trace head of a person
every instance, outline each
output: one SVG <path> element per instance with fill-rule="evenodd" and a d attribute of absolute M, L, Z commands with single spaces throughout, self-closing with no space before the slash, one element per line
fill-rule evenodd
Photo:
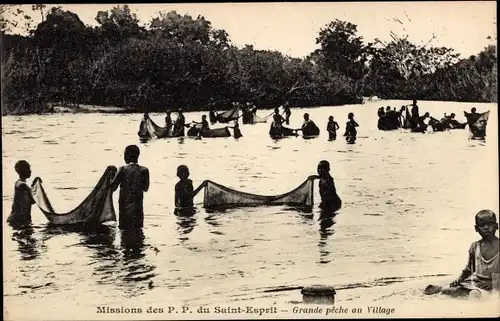
<path fill-rule="evenodd" d="M 183 113 L 183 109 L 181 108 L 178 109 L 178 114 L 182 114 Z"/>
<path fill-rule="evenodd" d="M 475 219 L 475 230 L 484 238 L 493 237 L 498 229 L 498 224 L 496 215 L 493 211 L 489 210 L 481 210 L 476 214 Z"/>
<path fill-rule="evenodd" d="M 395 108 L 394 106 L 393 111 L 396 111 L 396 107 Z"/>
<path fill-rule="evenodd" d="M 451 113 L 450 118 L 453 119 L 455 118 L 455 114 L 453 113 Z"/>
<path fill-rule="evenodd" d="M 234 127 L 238 128 L 239 127 L 239 123 L 238 120 L 235 120 L 234 123 Z"/>
<path fill-rule="evenodd" d="M 275 114 L 279 114 L 279 108 L 275 108 L 274 110 Z"/>
<path fill-rule="evenodd" d="M 402 106 L 401 109 L 402 110 L 406 110 L 406 106 Z"/>
<path fill-rule="evenodd" d="M 354 117 L 354 115 L 351 111 L 348 115 L 348 119 L 353 119 Z"/>
<path fill-rule="evenodd" d="M 305 121 L 306 119 L 306 121 L 309 120 L 309 114 L 307 113 L 305 113 L 303 117 Z"/>
<path fill-rule="evenodd" d="M 30 177 L 31 175 L 31 170 L 30 166 L 28 162 L 24 160 L 19 160 L 21 161 L 16 162 L 15 166 L 15 170 L 18 174 L 21 179 L 26 179 Z"/>
<path fill-rule="evenodd" d="M 391 109 L 390 105 L 389 107 L 388 105 L 386 108 L 386 111 L 390 111 Z"/>
<path fill-rule="evenodd" d="M 146 120 L 149 118 L 149 115 L 146 111 L 143 116 L 145 121 Z"/>
<path fill-rule="evenodd" d="M 206 121 L 207 117 L 206 115 L 202 115 L 202 121 Z"/>
<path fill-rule="evenodd" d="M 471 113 L 476 113 L 476 109 L 474 106 L 471 110 Z"/>
<path fill-rule="evenodd" d="M 140 154 L 140 150 L 138 146 L 136 145 L 130 145 L 126 147 L 124 153 L 124 159 L 126 164 L 133 163 L 137 163 Z"/>
<path fill-rule="evenodd" d="M 166 115 L 170 115 L 171 114 L 171 110 L 167 110 L 166 113 Z"/>
<path fill-rule="evenodd" d="M 317 172 L 319 176 L 323 176 L 328 174 L 330 170 L 330 165 L 328 161 L 324 160 L 323 160 L 321 161 L 320 161 L 317 167 Z"/>
<path fill-rule="evenodd" d="M 179 165 L 177 169 L 177 176 L 181 179 L 187 179 L 189 177 L 190 173 L 188 167 L 185 165 Z"/>
<path fill-rule="evenodd" d="M 427 112 L 423 115 L 426 117 L 429 117 L 430 116 L 429 112 Z"/>
<path fill-rule="evenodd" d="M 329 118 L 328 118 L 330 122 L 333 121 L 334 121 L 334 117 L 333 116 L 329 116 Z"/>
<path fill-rule="evenodd" d="M 416 105 L 417 104 L 417 100 L 415 98 L 413 101 L 413 105 Z"/>

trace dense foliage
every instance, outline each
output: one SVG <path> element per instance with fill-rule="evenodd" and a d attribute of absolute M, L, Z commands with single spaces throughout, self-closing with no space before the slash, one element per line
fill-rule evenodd
<path fill-rule="evenodd" d="M 393 34 L 390 43 L 378 42 L 364 44 L 362 37 L 357 36 L 357 26 L 351 23 L 335 20 L 320 30 L 316 41 L 320 48 L 303 59 L 289 57 L 276 51 L 256 50 L 250 45 L 240 48 L 233 46 L 226 31 L 213 28 L 210 22 L 203 17 L 182 16 L 175 12 L 161 13 L 144 26 L 127 6 L 117 6 L 108 11 L 101 11 L 96 14 L 97 27 L 86 26 L 76 14 L 54 7 L 47 11 L 44 5 L 33 5 L 33 11 L 42 16 L 42 22 L 34 27 L 30 16 L 14 6 L 2 6 L 2 113 L 34 113 L 48 111 L 52 103 L 106 105 L 125 107 L 134 110 L 162 110 L 182 107 L 188 110 L 201 110 L 214 103 L 221 109 L 230 107 L 231 102 L 252 102 L 260 107 L 274 107 L 289 101 L 292 106 L 336 105 L 360 102 L 362 96 L 375 95 L 386 98 L 474 101 L 496 101 L 497 90 L 496 75 L 496 47 L 488 47 L 477 56 L 459 60 L 452 49 L 417 46 Z M 19 25 L 20 20 L 29 34 L 25 36 L 8 34 L 10 27 Z M 4 18 L 3 13 L 8 10 L 18 16 L 16 22 Z"/>

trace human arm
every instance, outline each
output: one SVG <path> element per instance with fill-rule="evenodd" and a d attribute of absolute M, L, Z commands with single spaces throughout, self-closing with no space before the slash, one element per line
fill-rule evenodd
<path fill-rule="evenodd" d="M 19 188 L 22 192 L 26 194 L 29 200 L 30 204 L 34 204 L 37 202 L 35 202 L 31 188 L 25 183 L 24 183 L 20 185 Z"/>
<path fill-rule="evenodd" d="M 150 183 L 149 172 L 148 168 L 144 168 L 143 173 L 143 178 L 142 176 L 143 184 L 143 191 L 146 192 L 148 191 Z"/>
<path fill-rule="evenodd" d="M 451 283 L 450 282 L 450 287 L 455 287 L 459 285 L 463 281 L 472 274 L 474 262 L 474 251 L 475 253 L 474 243 L 473 243 L 470 248 L 469 250 L 467 263 L 464 269 L 456 280 Z"/>
<path fill-rule="evenodd" d="M 111 180 L 110 186 L 113 192 L 116 190 L 121 183 L 123 178 L 123 167 L 120 167 L 112 181 Z"/>
<path fill-rule="evenodd" d="M 208 180 L 204 180 L 193 192 L 193 199 L 200 191 L 200 190 L 207 186 L 209 181 Z"/>
<path fill-rule="evenodd" d="M 337 122 L 334 123 L 335 127 L 336 130 L 340 129 L 340 128 Z"/>

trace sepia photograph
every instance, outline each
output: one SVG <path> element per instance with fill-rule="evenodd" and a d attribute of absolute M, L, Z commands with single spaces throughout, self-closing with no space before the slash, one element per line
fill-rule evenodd
<path fill-rule="evenodd" d="M 411 318 L 500 317 L 497 25 L 495 1 L 454 1 L 360 2 L 335 2 L 31 4 L 0 4 L 1 38 L 3 313 L 4 320 L 106 320 Z"/>

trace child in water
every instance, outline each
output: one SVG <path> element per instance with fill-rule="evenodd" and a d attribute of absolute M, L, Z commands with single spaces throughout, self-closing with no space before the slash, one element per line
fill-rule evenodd
<path fill-rule="evenodd" d="M 336 140 L 337 135 L 336 130 L 338 130 L 340 128 L 337 122 L 334 121 L 334 117 L 333 116 L 329 116 L 329 119 L 327 125 L 327 130 L 329 134 L 329 141 Z"/>
<path fill-rule="evenodd" d="M 20 160 L 15 165 L 15 171 L 18 173 L 19 177 L 15 184 L 14 193 L 14 198 L 11 213 L 7 221 L 13 227 L 21 227 L 31 224 L 31 208 L 35 201 L 32 194 L 31 189 L 27 184 L 26 181 L 31 175 L 31 171 L 29 163 L 24 160 Z"/>
<path fill-rule="evenodd" d="M 120 185 L 119 202 L 119 229 L 125 229 L 142 228 L 144 219 L 143 204 L 143 198 L 144 192 L 147 192 L 149 188 L 149 171 L 146 167 L 138 165 L 138 160 L 140 153 L 139 147 L 135 145 L 130 145 L 126 147 L 124 154 L 125 166 L 120 167 L 111 183 L 111 187 L 114 192 Z"/>
<path fill-rule="evenodd" d="M 179 177 L 179 181 L 175 186 L 175 214 L 178 215 L 183 213 L 192 212 L 194 211 L 194 204 L 193 200 L 197 193 L 203 188 L 207 185 L 207 181 L 202 182 L 198 188 L 193 191 L 193 186 L 192 181 L 189 177 L 190 173 L 188 167 L 184 165 L 180 165 L 177 169 L 177 176 Z"/>
<path fill-rule="evenodd" d="M 499 280 L 500 276 L 499 238 L 495 235 L 498 228 L 498 224 L 496 214 L 490 210 L 480 210 L 475 217 L 475 229 L 481 236 L 481 240 L 473 242 L 468 251 L 468 260 L 465 268 L 457 279 L 451 283 L 449 288 L 442 289 L 441 287 L 431 285 L 426 288 L 425 293 L 432 294 L 440 292 L 454 297 L 465 296 L 475 293 L 480 293 L 483 291 L 490 291 L 496 287 L 496 290 L 500 290 Z"/>
<path fill-rule="evenodd" d="M 348 114 L 348 121 L 346 124 L 346 130 L 344 134 L 345 138 L 346 136 L 346 141 L 350 142 L 354 142 L 356 139 L 357 131 L 356 127 L 358 127 L 359 126 L 355 120 L 354 119 L 354 115 L 352 112 Z"/>
<path fill-rule="evenodd" d="M 319 190 L 321 198 L 321 202 L 319 206 L 323 213 L 333 213 L 337 211 L 341 208 L 342 204 L 341 200 L 337 194 L 335 184 L 333 178 L 330 174 L 330 166 L 329 161 L 323 160 L 318 163 L 317 170 L 318 176 L 314 175 L 309 177 L 310 179 L 319 178 Z"/>

